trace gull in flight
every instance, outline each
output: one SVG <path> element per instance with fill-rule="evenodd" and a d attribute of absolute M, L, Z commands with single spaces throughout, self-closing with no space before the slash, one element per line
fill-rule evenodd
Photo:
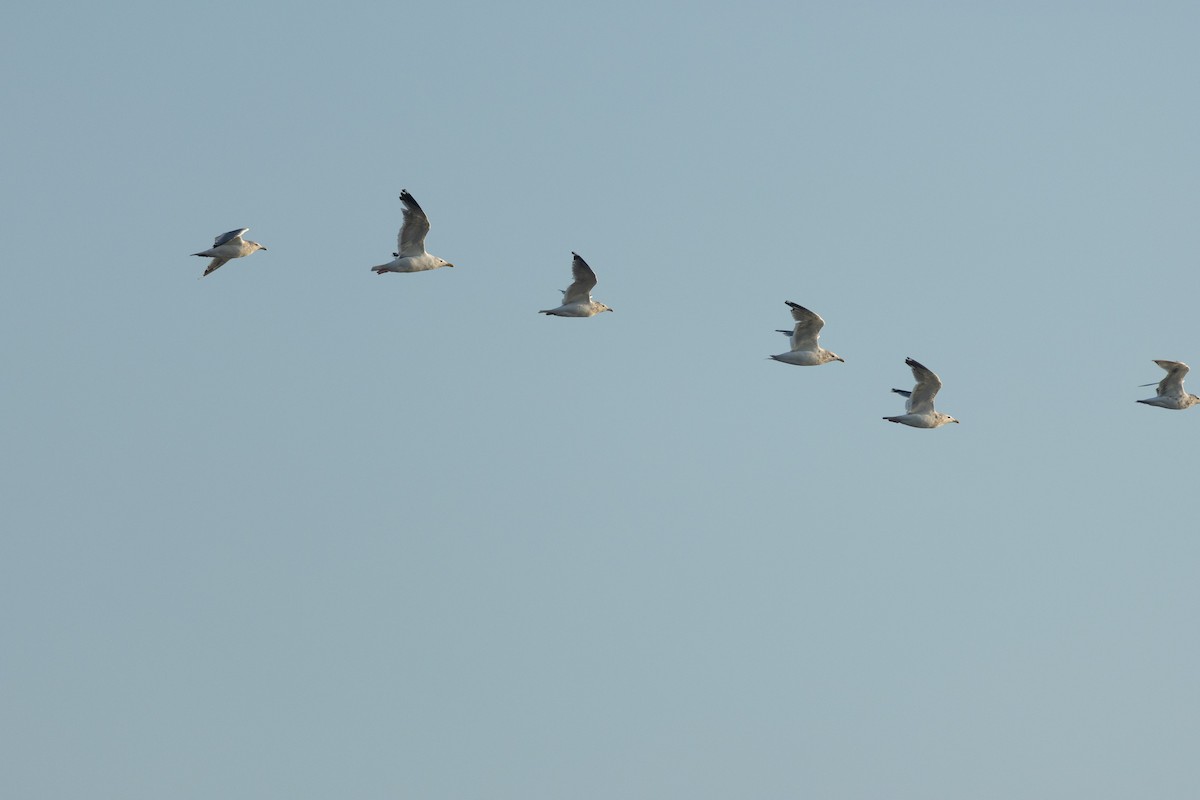
<path fill-rule="evenodd" d="M 768 357 L 774 360 L 793 365 L 806 366 L 822 365 L 834 361 L 844 362 L 844 359 L 832 352 L 821 348 L 818 344 L 819 335 L 825 323 L 819 315 L 800 305 L 790 301 L 785 301 L 790 308 L 795 324 L 793 331 L 781 330 L 777 332 L 790 335 L 791 347 L 789 352 Z"/>
<path fill-rule="evenodd" d="M 209 257 L 213 259 L 205 270 L 202 277 L 208 275 L 232 259 L 246 256 L 258 250 L 267 250 L 265 246 L 253 241 L 244 240 L 242 236 L 249 231 L 249 228 L 242 228 L 221 234 L 215 238 L 213 248 L 193 254 L 194 256 Z"/>
<path fill-rule="evenodd" d="M 1157 384 L 1157 392 L 1154 398 L 1135 401 L 1148 405 L 1177 410 L 1183 410 L 1200 403 L 1200 397 L 1185 392 L 1183 385 L 1185 375 L 1189 372 L 1189 367 L 1182 362 L 1163 360 L 1155 360 L 1156 364 L 1167 371 L 1167 376 Z M 1155 384 L 1144 384 L 1147 386 Z"/>
<path fill-rule="evenodd" d="M 896 393 L 906 397 L 906 414 L 897 416 L 884 417 L 885 420 L 920 428 L 936 428 L 951 422 L 957 423 L 960 421 L 946 414 L 934 410 L 934 399 L 942 385 L 937 375 L 921 364 L 911 358 L 906 358 L 905 363 L 912 369 L 916 382 L 912 391 L 891 389 Z"/>
<path fill-rule="evenodd" d="M 425 213 L 407 190 L 403 190 L 399 198 L 405 206 L 403 213 L 403 222 L 398 235 L 398 252 L 393 253 L 395 259 L 387 264 L 372 267 L 372 271 L 380 275 L 390 272 L 405 273 L 425 271 L 454 265 L 425 251 L 424 240 L 430 228 L 430 223 Z"/>
<path fill-rule="evenodd" d="M 565 317 L 589 317 L 605 311 L 613 311 L 613 309 L 592 299 L 590 293 L 597 283 L 595 274 L 585 261 L 576 253 L 572 252 L 573 257 L 572 270 L 574 281 L 563 293 L 563 303 L 559 307 L 537 312 L 549 315 Z"/>

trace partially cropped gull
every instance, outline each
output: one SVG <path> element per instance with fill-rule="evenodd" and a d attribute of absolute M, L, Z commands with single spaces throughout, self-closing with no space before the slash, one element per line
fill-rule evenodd
<path fill-rule="evenodd" d="M 770 356 L 774 360 L 793 365 L 806 366 L 822 365 L 834 361 L 844 362 L 844 359 L 834 353 L 819 346 L 818 339 L 825 322 L 819 315 L 800 305 L 790 301 L 784 301 L 790 308 L 795 323 L 793 331 L 779 330 L 780 333 L 789 334 L 791 347 L 789 352 Z"/>
<path fill-rule="evenodd" d="M 258 250 L 266 250 L 266 247 L 256 242 L 243 239 L 243 234 L 248 232 L 250 228 L 242 228 L 224 233 L 216 237 L 212 248 L 193 254 L 194 256 L 209 257 L 213 259 L 204 271 L 202 277 L 208 275 L 232 259 L 246 256 Z"/>
<path fill-rule="evenodd" d="M 404 205 L 403 222 L 398 235 L 398 251 L 393 253 L 394 260 L 386 264 L 372 267 L 372 271 L 380 275 L 390 272 L 399 273 L 410 273 L 431 270 L 443 267 L 453 267 L 453 264 L 426 252 L 424 244 L 425 238 L 430 228 L 430 223 L 426 214 L 407 190 L 403 190 L 399 198 Z"/>
<path fill-rule="evenodd" d="M 591 291 L 598 282 L 595 274 L 582 257 L 573 252 L 572 270 L 574 281 L 563 293 L 563 303 L 557 308 L 539 311 L 538 313 L 564 317 L 589 317 L 605 311 L 613 311 L 613 309 L 591 298 Z"/>
<path fill-rule="evenodd" d="M 1167 375 L 1158 384 L 1155 398 L 1135 401 L 1148 405 L 1175 410 L 1183 410 L 1200 403 L 1200 397 L 1186 392 L 1183 386 L 1185 376 L 1189 371 L 1189 367 L 1182 362 L 1163 360 L 1154 360 L 1158 366 L 1167 371 Z M 1144 384 L 1148 386 L 1155 384 Z"/>
<path fill-rule="evenodd" d="M 951 422 L 960 422 L 949 415 L 934 410 L 934 399 L 942 385 L 937 375 L 910 357 L 905 362 L 912 370 L 916 382 L 912 391 L 897 389 L 891 391 L 906 397 L 906 414 L 897 416 L 884 417 L 885 420 L 919 428 L 936 428 Z"/>

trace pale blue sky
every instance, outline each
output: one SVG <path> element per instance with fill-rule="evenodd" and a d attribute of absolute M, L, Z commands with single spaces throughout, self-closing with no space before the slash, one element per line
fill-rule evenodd
<path fill-rule="evenodd" d="M 1196 434 L 1200 416 L 1136 406 L 1162 374 L 1152 358 L 1197 362 L 1199 7 L 1189 3 L 801 4 L 337 4 L 326 9 L 259 3 L 23 6 L 3 12 L 5 258 L 0 569 L 0 795 L 17 798 L 688 798 L 1193 798 L 1200 780 Z M 458 266 L 421 275 L 371 275 L 394 248 L 404 187 L 432 217 L 429 249 Z M 903 405 L 888 389 L 910 386 L 909 355 L 942 375 L 938 406 L 964 424 L 926 432 L 883 423 Z M 764 360 L 785 347 L 788 299 L 825 316 L 824 342 L 848 363 L 801 369 Z M 617 310 L 587 321 L 542 317 L 568 281 L 572 249 L 598 272 L 596 297 Z M 198 281 L 212 236 L 242 225 L 269 248 Z"/>

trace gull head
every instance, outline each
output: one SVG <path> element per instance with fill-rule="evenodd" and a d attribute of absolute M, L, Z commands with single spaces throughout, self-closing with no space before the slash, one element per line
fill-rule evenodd
<path fill-rule="evenodd" d="M 826 351 L 827 354 L 826 363 L 834 361 L 845 363 L 845 359 L 839 356 L 834 353 Z"/>
<path fill-rule="evenodd" d="M 451 263 L 439 258 L 438 261 L 438 267 L 454 267 L 454 264 Z"/>
<path fill-rule="evenodd" d="M 597 303 L 598 308 L 596 313 L 600 313 L 606 311 L 610 312 L 615 310 L 602 303 Z"/>
<path fill-rule="evenodd" d="M 257 250 L 267 250 L 267 248 L 259 243 L 251 241 L 246 242 L 250 247 L 250 252 L 253 252 Z"/>

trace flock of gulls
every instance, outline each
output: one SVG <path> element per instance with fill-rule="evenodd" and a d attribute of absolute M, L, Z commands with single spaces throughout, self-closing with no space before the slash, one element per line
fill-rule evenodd
<path fill-rule="evenodd" d="M 424 242 L 430 226 L 427 215 L 409 192 L 403 189 L 399 198 L 404 206 L 402 225 L 398 235 L 398 249 L 390 262 L 370 268 L 377 274 L 421 272 L 455 265 L 426 251 Z M 960 421 L 934 409 L 934 400 L 943 383 L 935 373 L 912 358 L 906 358 L 905 363 L 912 371 L 916 383 L 912 390 L 895 389 L 891 390 L 906 398 L 904 414 L 882 418 L 888 421 L 913 427 L 931 429 Z M 794 321 L 793 329 L 778 331 L 790 336 L 790 349 L 786 352 L 768 357 L 782 363 L 800 366 L 818 366 L 845 359 L 819 345 L 818 340 L 825 323 L 818 314 L 794 302 L 786 301 Z M 538 311 L 549 316 L 572 317 L 590 317 L 613 309 L 593 299 L 591 293 L 597 282 L 595 273 L 578 253 L 573 252 L 572 270 L 573 282 L 563 293 L 562 302 L 559 307 Z M 1179 361 L 1154 360 L 1168 374 L 1157 385 L 1156 396 L 1136 402 L 1161 408 L 1183 410 L 1200 403 L 1200 397 L 1186 392 L 1182 383 L 1190 367 Z M 201 277 L 207 276 L 228 262 L 267 248 L 259 243 L 242 238 L 250 228 L 241 228 L 216 236 L 212 247 L 193 255 L 212 259 Z"/>

